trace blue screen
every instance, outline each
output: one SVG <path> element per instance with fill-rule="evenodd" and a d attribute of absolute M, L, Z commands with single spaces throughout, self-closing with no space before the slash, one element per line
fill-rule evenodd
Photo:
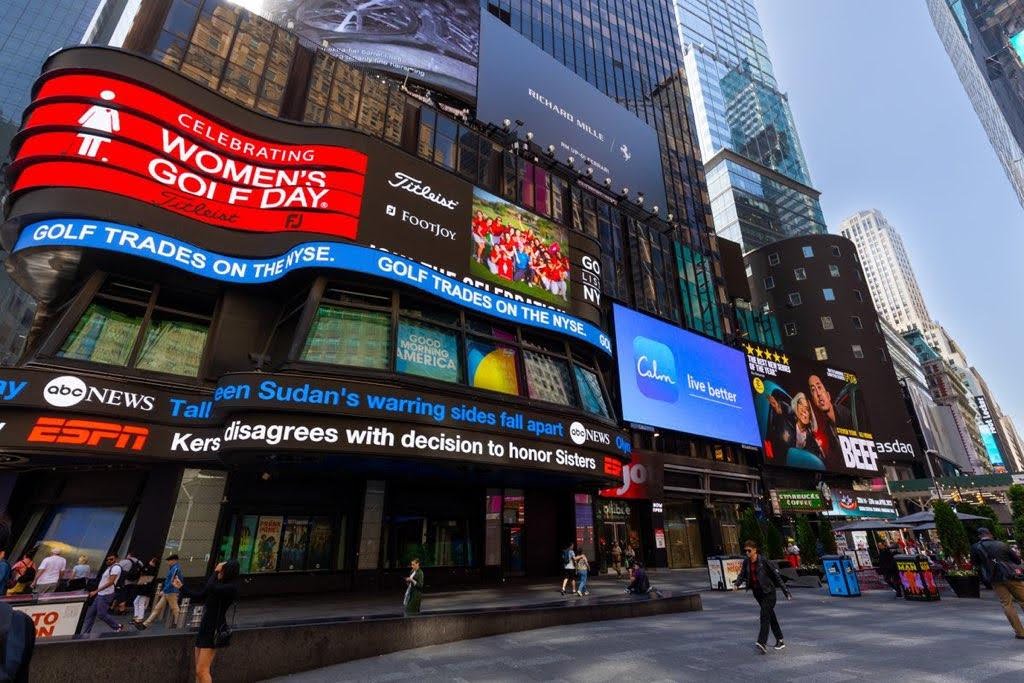
<path fill-rule="evenodd" d="M 616 351 L 624 420 L 737 443 L 759 446 L 761 442 L 743 353 L 737 350 L 616 304 L 614 308 Z"/>

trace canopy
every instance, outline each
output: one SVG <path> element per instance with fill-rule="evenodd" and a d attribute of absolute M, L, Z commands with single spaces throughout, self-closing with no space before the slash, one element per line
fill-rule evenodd
<path fill-rule="evenodd" d="M 915 513 L 893 520 L 895 522 L 910 525 L 914 525 L 930 523 L 934 523 L 934 512 L 929 510 Z M 957 517 L 961 520 L 985 520 L 989 518 L 957 512 Z"/>
<path fill-rule="evenodd" d="M 834 528 L 834 531 L 896 531 L 902 528 L 907 528 L 912 525 L 907 524 L 898 524 L 899 519 L 891 522 L 882 520 L 862 520 L 839 526 Z"/>

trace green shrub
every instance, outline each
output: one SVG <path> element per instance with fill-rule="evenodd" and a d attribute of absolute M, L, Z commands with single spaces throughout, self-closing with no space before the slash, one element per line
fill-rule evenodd
<path fill-rule="evenodd" d="M 970 551 L 967 534 L 963 524 L 951 507 L 943 501 L 935 501 L 932 506 L 935 516 L 936 529 L 945 552 L 953 561 L 957 567 L 963 567 Z"/>
<path fill-rule="evenodd" d="M 817 551 L 817 539 L 810 525 L 806 516 L 799 516 L 797 520 L 796 529 L 796 542 L 801 552 L 801 564 L 808 565 L 820 564 L 820 558 Z"/>
<path fill-rule="evenodd" d="M 779 559 L 783 558 L 784 552 L 784 547 L 783 538 L 781 532 L 773 522 L 769 521 L 765 526 L 765 552 L 769 559 Z"/>
<path fill-rule="evenodd" d="M 766 550 L 764 534 L 752 508 L 747 508 L 742 514 L 740 518 L 740 543 L 741 547 L 747 540 L 753 540 L 761 550 Z"/>
<path fill-rule="evenodd" d="M 819 527 L 819 537 L 824 547 L 826 554 L 834 555 L 838 553 L 838 548 L 832 525 L 828 518 L 823 518 Z"/>

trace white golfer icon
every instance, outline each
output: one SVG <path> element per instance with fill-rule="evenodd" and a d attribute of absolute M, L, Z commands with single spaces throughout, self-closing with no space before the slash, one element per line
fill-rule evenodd
<path fill-rule="evenodd" d="M 110 133 L 120 131 L 119 112 L 115 109 L 99 105 L 93 105 L 87 109 L 77 122 L 85 128 Z M 79 155 L 95 158 L 102 143 L 109 141 L 109 137 L 86 133 L 76 134 L 82 141 L 78 151 Z M 109 102 L 115 99 L 115 93 L 111 90 L 104 90 L 99 94 L 102 99 Z"/>

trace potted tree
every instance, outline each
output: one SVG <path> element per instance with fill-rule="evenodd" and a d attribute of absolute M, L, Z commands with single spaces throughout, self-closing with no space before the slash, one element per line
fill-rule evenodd
<path fill-rule="evenodd" d="M 980 581 L 976 572 L 969 568 L 967 559 L 970 551 L 966 531 L 963 524 L 949 505 L 941 501 L 936 501 L 932 507 L 935 517 L 936 529 L 945 552 L 953 564 L 953 568 L 947 572 L 947 580 L 957 597 L 980 598 Z"/>

